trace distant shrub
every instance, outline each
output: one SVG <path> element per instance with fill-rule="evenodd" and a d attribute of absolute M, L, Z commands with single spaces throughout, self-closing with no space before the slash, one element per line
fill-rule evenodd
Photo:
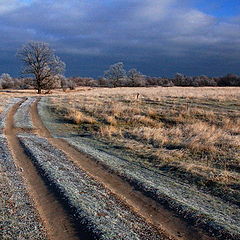
<path fill-rule="evenodd" d="M 12 78 L 9 74 L 5 73 L 3 73 L 0 77 L 0 82 L 1 88 L 5 89 L 9 88 L 13 88 L 14 84 L 14 82 Z"/>

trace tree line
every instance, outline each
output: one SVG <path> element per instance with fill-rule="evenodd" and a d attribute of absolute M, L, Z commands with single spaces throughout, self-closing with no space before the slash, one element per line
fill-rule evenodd
<path fill-rule="evenodd" d="M 179 86 L 188 87 L 217 86 L 240 86 L 240 76 L 233 74 L 228 74 L 222 77 L 209 77 L 205 75 L 195 76 L 187 76 L 181 73 L 177 73 L 174 78 L 170 78 L 154 77 L 144 75 L 134 68 L 127 71 L 124 68 L 124 63 L 120 62 L 110 66 L 108 70 L 105 71 L 103 77 L 96 79 L 90 78 L 72 77 L 67 79 L 75 86 L 81 86 L 104 87 L 139 87 L 162 86 L 166 87 Z"/>
<path fill-rule="evenodd" d="M 240 86 L 240 76 L 233 74 L 228 74 L 222 77 L 209 77 L 205 75 L 197 76 L 187 76 L 178 72 L 174 78 L 151 77 L 144 75 L 134 68 L 126 71 L 122 62 L 119 62 L 112 65 L 104 72 L 103 76 L 97 79 L 89 78 L 73 77 L 67 78 L 63 75 L 66 66 L 54 52 L 47 43 L 41 42 L 29 42 L 20 49 L 18 50 L 17 55 L 23 64 L 22 73 L 27 77 L 17 78 L 12 78 L 8 73 L 3 73 L 0 77 L 0 88 L 5 89 L 9 88 L 28 89 L 32 88 L 36 89 L 39 94 L 44 90 L 48 92 L 55 88 L 62 88 L 64 92 L 68 88 L 72 90 L 79 86 L 104 87 L 137 87 L 160 86 L 170 87 L 175 86 L 182 86 L 186 87 L 191 86 L 197 87 L 206 86 Z"/>

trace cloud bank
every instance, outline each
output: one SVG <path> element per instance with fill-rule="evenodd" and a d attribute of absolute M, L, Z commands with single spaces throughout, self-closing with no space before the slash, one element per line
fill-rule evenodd
<path fill-rule="evenodd" d="M 171 76 L 177 72 L 193 75 L 198 74 L 220 75 L 230 72 L 240 73 L 240 16 L 221 17 L 210 14 L 193 4 L 193 1 L 187 0 L 180 1 L 174 0 L 94 0 L 90 1 L 84 0 L 80 1 L 74 0 L 69 1 L 63 0 L 27 0 L 23 1 L 17 0 L 1 0 L 0 5 L 0 25 L 1 29 L 0 46 L 0 72 L 9 72 L 16 75 L 20 68 L 15 57 L 15 52 L 23 44 L 31 40 L 49 42 L 56 51 L 67 64 L 67 75 L 77 75 L 98 77 L 111 64 L 118 61 L 126 62 L 127 68 L 136 67 L 145 74 L 157 76 Z"/>

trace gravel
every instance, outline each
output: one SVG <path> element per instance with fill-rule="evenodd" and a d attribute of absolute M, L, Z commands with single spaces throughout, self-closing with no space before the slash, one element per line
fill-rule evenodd
<path fill-rule="evenodd" d="M 83 171 L 74 165 L 66 156 L 63 152 L 50 145 L 47 139 L 38 137 L 34 135 L 23 134 L 25 135 L 18 135 L 21 143 L 43 177 L 55 190 L 59 196 L 65 203 L 75 218 L 80 227 L 89 233 L 93 239 L 102 239 L 106 240 L 123 239 L 129 239 L 133 240 L 142 239 L 146 240 L 165 239 L 154 228 L 128 209 L 124 204 L 117 199 L 106 189 Z"/>
<path fill-rule="evenodd" d="M 5 136 L 0 135 L 0 159 L 1 157 L 0 166 L 0 196 L 1 194 L 0 203 L 0 239 L 2 240 L 17 239 L 15 240 L 31 239 L 42 240 L 47 239 L 43 226 L 40 222 L 37 214 L 28 194 L 27 190 L 24 184 L 24 181 L 21 175 L 21 169 L 17 168 L 9 151 L 7 143 Z"/>
<path fill-rule="evenodd" d="M 15 114 L 14 119 L 14 123 L 15 127 L 25 129 L 32 129 L 34 128 L 33 123 L 31 118 L 30 109 L 31 105 L 36 101 L 36 98 L 31 98 L 33 97 L 29 98 L 21 104 L 16 113 Z"/>

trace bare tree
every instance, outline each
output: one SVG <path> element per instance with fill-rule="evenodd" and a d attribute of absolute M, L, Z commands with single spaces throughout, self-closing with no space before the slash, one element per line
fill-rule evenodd
<path fill-rule="evenodd" d="M 119 62 L 110 66 L 109 70 L 105 71 L 104 73 L 104 77 L 108 80 L 110 80 L 113 86 L 116 87 L 120 85 L 121 85 L 120 81 L 125 79 L 126 77 L 126 71 L 124 69 L 124 64 L 121 62 Z"/>
<path fill-rule="evenodd" d="M 140 86 L 144 86 L 145 84 L 145 80 L 143 75 L 138 71 L 134 68 L 132 69 L 131 69 L 127 72 L 127 76 L 130 82 L 128 84 L 131 86 L 137 87 Z"/>
<path fill-rule="evenodd" d="M 35 79 L 34 80 L 34 86 L 37 90 L 39 95 L 43 89 L 48 89 L 54 87 L 54 76 L 62 73 L 65 69 L 65 63 L 61 61 L 59 57 L 55 56 L 54 51 L 50 48 L 48 43 L 42 42 L 30 42 L 25 45 L 19 50 L 18 49 L 17 55 L 24 64 L 24 67 L 22 72 L 23 74 L 34 75 Z"/>

